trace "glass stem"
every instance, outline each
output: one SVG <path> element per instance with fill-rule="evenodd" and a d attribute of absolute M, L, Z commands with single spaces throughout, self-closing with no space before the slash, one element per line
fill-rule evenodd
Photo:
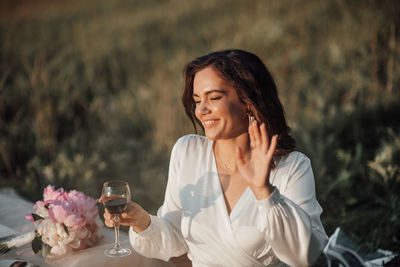
<path fill-rule="evenodd" d="M 118 215 L 114 215 L 114 219 L 113 217 L 114 222 L 115 236 L 115 240 L 114 249 L 118 249 L 120 248 L 119 237 L 119 225 L 120 227 L 119 219 Z"/>

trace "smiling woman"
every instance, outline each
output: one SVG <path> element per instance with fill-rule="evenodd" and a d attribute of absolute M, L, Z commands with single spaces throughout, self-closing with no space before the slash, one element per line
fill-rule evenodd
<path fill-rule="evenodd" d="M 120 223 L 130 226 L 130 242 L 134 249 L 145 256 L 166 260 L 186 253 L 194 266 L 308 266 L 316 261 L 327 241 L 327 237 L 320 220 L 322 209 L 316 200 L 314 179 L 310 161 L 304 154 L 294 151 L 295 142 L 290 134 L 274 81 L 262 61 L 256 55 L 240 50 L 224 50 L 195 59 L 185 67 L 186 83 L 182 99 L 187 114 L 194 124 L 198 123 L 205 129 L 205 137 L 197 135 L 187 135 L 178 140 L 171 153 L 168 183 L 164 203 L 155 216 L 150 215 L 136 203 L 129 203 L 127 211 L 120 215 Z M 107 227 L 114 226 L 110 215 L 106 210 L 105 217 Z"/>
<path fill-rule="evenodd" d="M 206 76 L 213 70 L 213 75 L 208 75 L 207 81 L 213 80 L 215 86 L 221 86 L 223 91 L 234 89 L 237 95 L 236 103 L 245 105 L 246 111 L 246 116 L 252 115 L 260 122 L 265 122 L 269 138 L 274 134 L 279 134 L 278 150 L 284 154 L 293 150 L 295 146 L 295 142 L 290 133 L 290 129 L 286 122 L 282 105 L 279 99 L 276 85 L 270 73 L 264 64 L 256 55 L 240 50 L 227 50 L 225 51 L 215 52 L 205 56 L 197 58 L 188 64 L 185 69 L 186 77 L 185 89 L 182 98 L 186 113 L 192 121 L 194 125 L 199 116 L 195 113 L 196 107 L 193 98 L 196 94 L 196 80 L 203 80 L 200 76 Z M 203 84 L 207 83 L 204 79 Z M 211 69 L 206 71 L 207 67 Z"/>
<path fill-rule="evenodd" d="M 236 92 L 232 86 L 219 76 L 221 75 L 211 67 L 207 67 L 196 74 L 193 85 L 193 98 L 195 105 L 195 113 L 196 117 L 202 124 L 205 129 L 206 137 L 213 140 L 220 139 L 228 139 L 236 137 L 245 132 L 247 132 L 248 124 L 248 119 L 246 113 L 246 105 L 240 101 Z"/>

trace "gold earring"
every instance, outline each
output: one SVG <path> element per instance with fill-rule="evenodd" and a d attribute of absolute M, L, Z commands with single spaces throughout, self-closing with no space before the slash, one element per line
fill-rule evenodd
<path fill-rule="evenodd" d="M 250 111 L 247 112 L 247 113 L 249 121 L 249 126 L 251 125 L 256 121 L 257 121 L 252 112 Z"/>

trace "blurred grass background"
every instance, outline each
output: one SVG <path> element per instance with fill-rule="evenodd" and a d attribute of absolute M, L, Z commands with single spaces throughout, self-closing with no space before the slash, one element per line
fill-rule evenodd
<path fill-rule="evenodd" d="M 103 181 L 116 178 L 129 180 L 133 193 L 133 198 L 153 214 L 162 202 L 167 178 L 169 152 L 178 137 L 193 132 L 192 124 L 185 117 L 180 100 L 183 86 L 182 71 L 184 65 L 193 58 L 216 50 L 235 48 L 248 50 L 260 56 L 272 72 L 277 82 L 281 98 L 300 150 L 311 158 L 316 179 L 318 198 L 324 210 L 322 220 L 329 235 L 338 226 L 370 251 L 379 248 L 400 252 L 400 39 L 400 2 L 387 0 L 354 1 L 350 0 L 307 1 L 293 0 L 215 1 L 141 0 L 75 0 L 65 1 L 43 0 L 1 0 L 0 5 L 0 187 L 14 187 L 23 196 L 33 201 L 41 199 L 44 186 L 51 184 L 68 190 L 75 188 L 98 198 Z"/>

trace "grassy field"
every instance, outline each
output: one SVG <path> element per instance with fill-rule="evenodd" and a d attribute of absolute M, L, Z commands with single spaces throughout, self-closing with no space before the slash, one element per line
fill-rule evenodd
<path fill-rule="evenodd" d="M 249 50 L 260 56 L 274 75 L 287 116 L 299 149 L 311 158 L 317 186 L 317 196 L 324 210 L 322 220 L 329 235 L 339 226 L 369 251 L 379 248 L 400 252 L 400 27 L 400 5 L 397 1 L 301 0 L 210 1 L 149 0 L 145 1 L 105 0 L 94 1 L 4 0 L 0 2 L 0 187 L 14 187 L 22 195 L 33 201 L 39 200 L 46 184 L 78 189 L 94 197 L 98 197 L 103 181 L 113 178 L 127 179 L 132 186 L 133 199 L 154 213 L 162 202 L 167 178 L 169 152 L 177 138 L 194 131 L 179 102 L 183 86 L 182 69 L 189 60 L 215 50 L 234 48 Z"/>

